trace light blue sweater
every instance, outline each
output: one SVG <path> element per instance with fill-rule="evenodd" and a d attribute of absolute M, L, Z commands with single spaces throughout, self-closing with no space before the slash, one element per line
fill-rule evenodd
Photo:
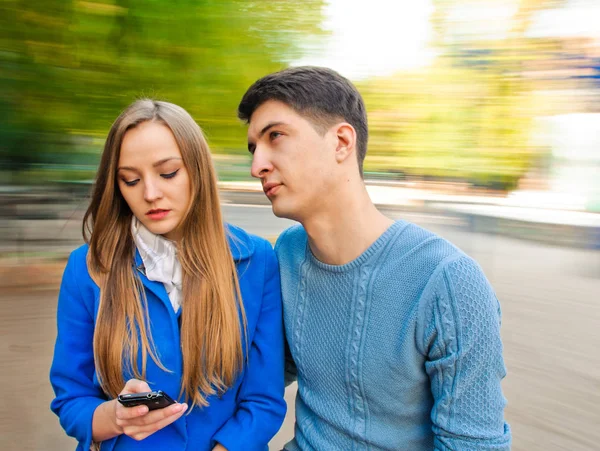
<path fill-rule="evenodd" d="M 287 366 L 288 381 L 297 375 L 298 385 L 295 437 L 284 449 L 291 451 L 420 450 L 510 450 L 511 432 L 502 415 L 506 402 L 499 385 L 505 373 L 500 335 L 500 309 L 494 291 L 476 263 L 446 240 L 413 224 L 400 221 L 395 223 L 356 260 L 341 266 L 327 265 L 317 260 L 310 251 L 305 230 L 300 225 L 283 232 L 276 245 L 281 272 L 286 337 L 291 357 Z"/>

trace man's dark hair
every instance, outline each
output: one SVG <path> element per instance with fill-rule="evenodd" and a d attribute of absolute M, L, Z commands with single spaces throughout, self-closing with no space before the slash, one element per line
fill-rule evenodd
<path fill-rule="evenodd" d="M 304 66 L 290 68 L 265 76 L 254 83 L 244 95 L 238 107 L 238 117 L 248 123 L 256 109 L 269 100 L 281 101 L 309 120 L 320 133 L 324 133 L 326 129 L 338 121 L 342 120 L 352 125 L 356 131 L 357 139 L 356 147 L 359 170 L 362 176 L 363 170 L 363 162 L 366 154 L 368 138 L 368 130 L 366 110 L 362 97 L 354 85 L 348 80 L 331 69 L 319 67 Z"/>

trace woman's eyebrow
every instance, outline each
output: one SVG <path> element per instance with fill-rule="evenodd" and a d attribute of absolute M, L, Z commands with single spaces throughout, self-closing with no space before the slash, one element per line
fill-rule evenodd
<path fill-rule="evenodd" d="M 117 168 L 118 172 L 120 170 L 126 170 L 138 172 L 139 171 L 135 168 L 130 166 L 120 166 Z"/>
<path fill-rule="evenodd" d="M 182 158 L 178 157 L 169 157 L 162 159 L 152 164 L 153 167 L 157 167 L 169 161 L 174 160 L 182 160 Z M 118 170 L 128 170 L 138 172 L 140 171 L 134 167 L 128 166 L 120 166 L 119 165 Z"/>
<path fill-rule="evenodd" d="M 156 162 L 151 166 L 156 167 L 157 167 L 169 161 L 174 160 L 182 160 L 182 158 L 178 157 L 167 157 Z"/>

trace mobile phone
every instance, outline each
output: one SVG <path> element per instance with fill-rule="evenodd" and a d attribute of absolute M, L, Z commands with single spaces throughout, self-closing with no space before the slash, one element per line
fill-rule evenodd
<path fill-rule="evenodd" d="M 126 394 L 119 395 L 117 399 L 124 407 L 132 407 L 140 405 L 146 405 L 151 410 L 161 409 L 175 403 L 175 401 L 162 391 L 157 391 Z"/>

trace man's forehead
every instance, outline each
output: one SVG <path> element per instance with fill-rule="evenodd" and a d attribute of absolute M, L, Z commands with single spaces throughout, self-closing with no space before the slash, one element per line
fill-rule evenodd
<path fill-rule="evenodd" d="M 250 118 L 248 130 L 248 136 L 258 136 L 264 128 L 271 124 L 288 125 L 292 125 L 294 121 L 302 120 L 302 117 L 286 104 L 282 102 L 274 100 L 270 100 L 257 107 Z"/>

